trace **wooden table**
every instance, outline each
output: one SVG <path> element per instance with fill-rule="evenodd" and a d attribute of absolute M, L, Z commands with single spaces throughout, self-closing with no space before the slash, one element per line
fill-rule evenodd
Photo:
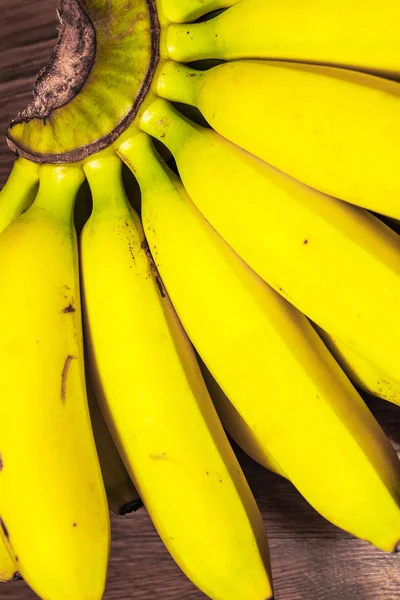
<path fill-rule="evenodd" d="M 400 557 L 386 554 L 330 525 L 310 507 L 289 483 L 261 468 L 238 450 L 238 455 L 262 512 L 269 535 L 276 593 L 275 600 L 400 600 Z M 4 183 L 13 161 L 13 155 L 8 151 L 4 137 L 7 123 L 30 100 L 30 91 L 36 72 L 45 65 L 53 47 L 56 35 L 55 0 L 41 0 L 37 2 L 22 0 L 0 0 L 0 132 L 0 186 Z M 205 597 L 182 574 L 161 543 L 144 509 L 135 514 L 112 519 L 113 539 L 106 600 L 196 600 Z M 400 453 L 400 409 L 376 399 L 369 401 L 369 405 Z M 37 598 L 23 582 L 0 585 L 0 600 L 25 600 Z"/>

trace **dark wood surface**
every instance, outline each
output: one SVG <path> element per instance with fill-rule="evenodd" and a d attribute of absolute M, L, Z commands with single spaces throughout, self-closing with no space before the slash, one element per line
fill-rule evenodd
<path fill-rule="evenodd" d="M 262 512 L 269 535 L 277 600 L 400 600 L 400 557 L 386 554 L 332 526 L 310 508 L 289 483 L 264 470 L 238 451 L 238 455 Z M 55 0 L 41 0 L 37 2 L 22 0 L 0 0 L 0 186 L 4 183 L 13 161 L 13 156 L 7 148 L 4 135 L 8 121 L 29 102 L 35 73 L 45 64 L 53 46 L 56 35 Z M 185 577 L 174 563 L 158 537 L 144 509 L 127 517 L 112 518 L 113 541 L 106 596 L 106 600 L 148 600 L 161 598 L 165 600 L 196 600 L 204 597 Z M 372 399 L 369 405 L 400 452 L 400 408 Z M 37 598 L 22 582 L 0 585 L 0 600 L 25 600 Z"/>

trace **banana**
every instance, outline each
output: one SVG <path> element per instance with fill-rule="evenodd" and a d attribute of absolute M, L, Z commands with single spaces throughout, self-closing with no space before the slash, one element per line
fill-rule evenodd
<path fill-rule="evenodd" d="M 7 181 L 0 192 L 0 232 L 4 230 L 13 220 L 21 215 L 32 203 L 37 193 L 39 178 L 39 169 L 38 165 L 23 158 L 17 158 Z"/>
<path fill-rule="evenodd" d="M 105 422 L 97 402 L 89 376 L 87 376 L 87 393 L 94 436 L 104 483 L 110 509 L 114 514 L 123 515 L 136 511 L 143 506 L 142 502 L 133 484 L 121 459 L 112 437 Z"/>
<path fill-rule="evenodd" d="M 213 11 L 230 7 L 240 1 L 238 0 L 160 0 L 162 11 L 166 18 L 170 21 L 176 23 L 181 23 L 193 21 L 204 15 Z"/>
<path fill-rule="evenodd" d="M 218 414 L 222 424 L 232 438 L 243 451 L 259 464 L 281 476 L 286 478 L 285 474 L 280 466 L 269 452 L 267 446 L 260 441 L 255 432 L 250 428 L 214 378 L 199 355 L 198 357 L 199 365 L 210 395 Z"/>
<path fill-rule="evenodd" d="M 374 365 L 380 372 L 396 382 L 400 381 L 400 363 L 397 349 L 400 345 L 400 321 L 397 314 L 400 301 L 400 237 L 375 217 L 366 211 L 318 192 L 300 183 L 229 142 L 213 131 L 193 124 L 184 118 L 165 100 L 157 99 L 144 112 L 140 125 L 142 130 L 161 140 L 173 153 L 184 185 L 192 200 L 205 217 L 235 250 L 264 280 L 314 322 L 356 354 Z"/>
<path fill-rule="evenodd" d="M 329 64 L 394 76 L 400 74 L 400 41 L 398 33 L 399 5 L 390 0 L 378 4 L 373 0 L 355 0 L 350 3 L 346 0 L 337 0 L 324 4 L 317 0 L 286 0 L 242 0 L 216 18 L 203 23 L 188 25 L 170 25 L 167 35 L 169 57 L 178 62 L 189 62 L 200 59 L 215 58 L 234 60 L 245 58 L 275 59 L 311 63 Z"/>
<path fill-rule="evenodd" d="M 310 185 L 335 196 L 386 214 L 400 214 L 400 187 L 397 182 L 395 161 L 398 153 L 394 147 L 390 148 L 386 134 L 390 135 L 397 117 L 395 111 L 389 111 L 389 104 L 400 103 L 399 84 L 360 73 L 348 72 L 333 68 L 255 61 L 239 61 L 222 65 L 204 72 L 197 71 L 170 61 L 164 65 L 158 80 L 157 90 L 160 95 L 171 100 L 188 103 L 199 109 L 213 128 L 232 141 L 275 166 Z M 367 392 L 400 405 L 400 384 L 319 328 L 320 335 L 352 381 Z M 362 138 L 367 131 L 369 139 L 368 145 Z M 370 131 L 380 122 L 381 130 Z M 243 118 L 253 114 L 257 115 L 257 119 Z M 392 189 L 387 188 L 392 180 Z"/>
<path fill-rule="evenodd" d="M 0 359 L 2 367 L 0 382 L 0 395 L 3 400 L 0 423 L 0 522 L 8 547 L 28 585 L 44 600 L 96 600 L 102 597 L 105 583 L 109 546 L 109 514 L 91 428 L 85 390 L 80 307 L 78 259 L 73 219 L 74 197 L 85 176 L 79 166 L 41 166 L 39 192 L 33 205 L 0 235 Z"/>
<path fill-rule="evenodd" d="M 142 220 L 148 242 L 168 293 L 182 323 L 197 351 L 267 456 L 271 455 L 281 469 L 310 503 L 331 522 L 387 551 L 392 551 L 400 540 L 400 462 L 389 441 L 355 389 L 331 356 L 307 319 L 256 275 L 212 228 L 190 200 L 177 177 L 158 161 L 146 137 L 137 137 L 119 147 L 119 153 L 135 173 L 142 191 Z M 200 155 L 192 148 L 195 161 L 203 171 L 203 177 L 210 177 Z M 158 116 L 173 123 L 166 111 Z"/>
<path fill-rule="evenodd" d="M 182 570 L 206 595 L 215 600 L 265 600 L 272 595 L 267 542 L 260 513 L 210 400 L 192 349 L 166 294 L 160 278 L 149 255 L 138 216 L 128 205 L 121 181 L 121 160 L 116 158 L 94 158 L 84 166 L 91 189 L 94 205 L 93 212 L 81 234 L 82 262 L 86 330 L 97 398 L 124 463 L 165 545 Z"/>
<path fill-rule="evenodd" d="M 8 551 L 6 542 L 4 539 L 4 535 L 0 527 L 0 583 L 3 583 L 11 581 L 20 579 L 17 564 Z"/>
<path fill-rule="evenodd" d="M 314 324 L 315 329 L 326 345 L 332 354 L 354 384 L 363 390 L 379 398 L 383 399 L 400 406 L 400 386 L 399 382 L 391 378 L 385 373 L 380 370 L 374 365 L 331 336 L 321 328 Z"/>
<path fill-rule="evenodd" d="M 170 61 L 163 68 L 157 82 L 157 91 L 159 95 L 170 100 L 191 104 L 200 110 L 211 127 L 229 140 L 307 185 L 340 199 L 394 218 L 400 218 L 400 180 L 397 176 L 397 158 L 400 152 L 400 84 L 369 75 L 335 68 L 279 62 L 255 61 L 237 61 L 223 64 L 209 70 L 200 72 Z"/>
<path fill-rule="evenodd" d="M 275 166 L 310 185 L 335 196 L 386 214 L 400 214 L 399 201 L 400 189 L 394 189 L 397 184 L 395 158 L 398 153 L 385 139 L 386 132 L 389 136 L 398 115 L 384 102 L 400 103 L 399 84 L 360 73 L 348 72 L 333 68 L 255 61 L 239 61 L 222 65 L 204 72 L 196 71 L 169 61 L 163 68 L 158 80 L 157 89 L 159 95 L 174 101 L 185 102 L 199 109 L 213 128 L 232 141 Z M 367 392 L 400 405 L 400 384 L 319 328 L 318 332 L 352 381 Z M 370 123 L 374 126 L 381 121 L 381 129 L 372 136 Z M 362 137 L 367 131 L 369 139 L 368 145 Z M 257 114 L 257 120 L 243 117 Z M 387 188 L 390 181 L 395 185 L 391 189 Z"/>

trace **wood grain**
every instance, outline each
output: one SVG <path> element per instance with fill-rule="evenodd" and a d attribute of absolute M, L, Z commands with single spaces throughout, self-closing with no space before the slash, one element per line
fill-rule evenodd
<path fill-rule="evenodd" d="M 269 535 L 277 600 L 400 600 L 400 556 L 387 555 L 335 528 L 314 512 L 289 483 L 261 468 L 237 450 L 238 455 L 262 512 Z M 56 34 L 55 0 L 42 0 L 38 3 L 30 3 L 23 0 L 0 0 L 1 17 L 0 26 L 0 132 L 0 186 L 4 183 L 14 158 L 6 146 L 4 137 L 8 121 L 29 102 L 35 74 L 46 62 L 51 52 Z M 105 600 L 152 600 L 159 598 L 166 600 L 199 600 L 204 597 L 185 577 L 174 563 L 158 537 L 144 509 L 133 515 L 112 519 L 113 539 L 107 589 Z M 400 450 L 400 408 L 375 400 L 369 400 L 369 405 L 395 446 Z M 0 600 L 27 600 L 37 598 L 22 581 L 0 586 Z"/>

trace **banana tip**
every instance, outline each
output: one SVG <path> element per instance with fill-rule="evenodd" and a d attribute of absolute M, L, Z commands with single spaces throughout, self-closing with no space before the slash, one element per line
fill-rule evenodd
<path fill-rule="evenodd" d="M 400 540 L 395 546 L 393 551 L 395 554 L 400 553 Z"/>

